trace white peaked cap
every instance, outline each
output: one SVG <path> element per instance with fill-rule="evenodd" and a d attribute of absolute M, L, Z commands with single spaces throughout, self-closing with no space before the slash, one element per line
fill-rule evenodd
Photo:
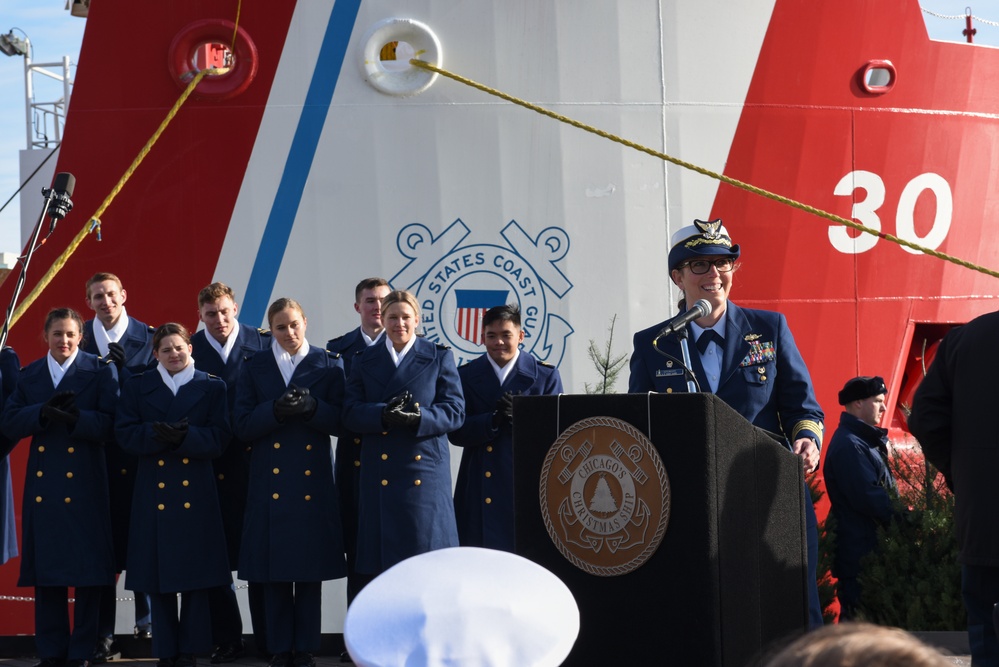
<path fill-rule="evenodd" d="M 561 665 L 569 653 L 579 632 L 579 611 L 571 592 L 553 573 L 522 557 L 502 551 L 470 547 L 457 547 L 428 552 L 402 561 L 376 578 L 357 595 L 347 612 L 344 630 L 346 646 L 355 663 L 361 667 L 435 667 L 444 665 L 542 667 Z"/>

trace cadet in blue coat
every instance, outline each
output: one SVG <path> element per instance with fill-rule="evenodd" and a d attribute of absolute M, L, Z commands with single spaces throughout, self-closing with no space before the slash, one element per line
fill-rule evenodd
<path fill-rule="evenodd" d="M 330 435 L 339 435 L 344 387 L 343 365 L 338 356 L 308 344 L 305 336 L 307 321 L 301 306 L 292 299 L 280 298 L 268 308 L 268 321 L 274 338 L 270 351 L 259 352 L 245 362 L 239 378 L 233 422 L 239 439 L 252 445 L 249 489 L 240 556 L 239 576 L 264 587 L 268 649 L 272 652 L 271 667 L 312 667 L 321 642 L 321 582 L 346 576 L 337 494 L 333 477 Z"/>
<path fill-rule="evenodd" d="M 519 346 L 524 339 L 519 308 L 513 304 L 489 308 L 482 321 L 486 354 L 458 369 L 465 403 L 466 415 L 463 426 L 451 434 L 451 442 L 463 448 L 454 499 L 460 545 L 492 548 L 513 552 L 515 545 L 515 519 L 513 498 L 512 399 L 514 395 L 556 395 L 563 391 L 558 369 L 520 352 Z"/>
<path fill-rule="evenodd" d="M 674 233 L 668 260 L 671 279 L 680 288 L 688 305 L 702 299 L 709 301 L 711 313 L 686 325 L 691 337 L 691 362 L 702 391 L 711 391 L 756 426 L 784 436 L 787 447 L 800 458 L 806 474 L 818 468 L 824 416 L 815 397 L 808 370 L 796 346 L 784 316 L 775 312 L 740 308 L 728 300 L 740 252 L 719 220 L 708 222 L 698 220 Z M 686 379 L 679 365 L 656 351 L 653 344 L 666 321 L 634 334 L 629 393 L 686 391 Z M 816 519 L 812 502 L 805 500 L 809 575 L 809 626 L 816 627 L 823 625 L 815 578 L 818 550 Z M 658 337 L 658 349 L 678 360 L 682 359 L 680 343 L 674 335 Z"/>
<path fill-rule="evenodd" d="M 861 597 L 861 588 L 858 582 L 861 559 L 877 547 L 877 528 L 890 522 L 894 514 L 892 495 L 895 491 L 895 480 L 888 466 L 888 430 L 877 426 L 885 412 L 886 386 L 882 377 L 857 377 L 848 381 L 839 393 L 839 403 L 844 406 L 839 425 L 828 442 L 823 471 L 836 528 L 835 553 L 832 573 L 838 580 L 837 597 L 841 605 L 840 621 L 853 620 Z"/>
<path fill-rule="evenodd" d="M 153 328 L 127 315 L 125 304 L 127 294 L 119 278 L 114 273 L 100 272 L 93 275 L 86 283 L 87 306 L 95 313 L 95 319 L 85 322 L 81 350 L 101 356 L 106 363 L 115 364 L 120 388 L 132 373 L 140 372 L 153 362 L 152 347 Z M 125 566 L 131 501 L 134 487 L 137 463 L 135 457 L 125 453 L 116 443 L 110 443 L 106 451 L 111 503 L 111 516 L 116 558 L 116 570 L 120 573 Z M 116 589 L 112 586 L 104 592 L 100 614 L 99 631 L 100 637 L 91 660 L 93 664 L 102 664 L 119 652 L 112 643 L 116 619 Z M 136 636 L 148 638 L 150 618 L 149 601 L 145 593 L 136 593 L 134 603 L 136 628 Z"/>
<path fill-rule="evenodd" d="M 356 575 L 356 554 L 361 448 L 363 439 L 360 433 L 345 432 L 337 439 L 334 472 L 339 498 L 345 550 L 347 561 L 347 600 L 349 605 L 360 589 L 361 583 Z M 381 340 L 384 329 L 381 318 L 381 302 L 390 291 L 387 280 L 374 277 L 361 280 L 355 288 L 354 310 L 360 315 L 360 326 L 344 335 L 327 342 L 326 350 L 339 354 L 343 360 L 345 373 L 349 377 L 352 360 L 361 352 Z"/>
<path fill-rule="evenodd" d="M 47 315 L 44 334 L 50 353 L 23 369 L 16 389 L 7 402 L 0 423 L 3 432 L 15 442 L 31 435 L 22 508 L 22 548 L 19 586 L 35 586 L 35 635 L 42 667 L 83 666 L 90 657 L 98 638 L 98 613 L 102 588 L 114 583 L 114 560 L 104 446 L 111 439 L 118 386 L 112 370 L 98 358 L 78 349 L 83 321 L 72 309 L 55 309 Z M 67 587 L 75 587 L 74 626 L 70 634 Z"/>
<path fill-rule="evenodd" d="M 271 338 L 268 332 L 239 323 L 236 318 L 238 310 L 233 290 L 220 281 L 204 287 L 198 295 L 199 318 L 205 328 L 192 336 L 192 355 L 198 369 L 222 378 L 226 383 L 230 415 L 234 408 L 237 380 L 245 358 L 270 347 Z M 220 457 L 213 462 L 227 545 L 230 570 L 238 569 L 240 545 L 245 512 L 249 471 L 249 446 L 233 437 Z M 211 658 L 213 664 L 232 662 L 244 654 L 243 627 L 237 600 L 232 585 L 213 589 L 210 598 L 214 649 Z M 263 592 L 258 584 L 250 582 L 248 589 L 250 611 L 257 649 L 266 655 L 266 640 Z"/>
<path fill-rule="evenodd" d="M 18 555 L 12 486 L 8 454 L 17 443 L 0 432 L 0 565 Z M 16 387 L 20 368 L 19 358 L 13 348 L 4 347 L 0 354 L 0 412 L 2 410 L 7 398 L 11 395 Z"/>
<path fill-rule="evenodd" d="M 225 383 L 194 368 L 188 331 L 178 323 L 166 323 L 156 330 L 153 340 L 156 367 L 130 377 L 123 388 L 117 411 L 115 430 L 120 447 L 138 458 L 138 470 L 133 498 L 126 569 L 126 588 L 150 594 L 153 627 L 153 655 L 174 667 L 191 667 L 197 654 L 210 650 L 209 589 L 232 583 L 212 465 L 230 439 Z M 178 616 L 177 593 L 182 593 L 182 607 Z"/>
<path fill-rule="evenodd" d="M 459 377 L 450 350 L 414 335 L 421 319 L 417 299 L 406 291 L 393 291 L 382 301 L 382 317 L 386 333 L 385 343 L 371 346 L 353 361 L 347 392 L 344 416 L 346 428 L 364 435 L 361 463 L 357 569 L 369 579 L 408 557 L 436 549 L 459 546 L 451 490 L 450 458 L 447 434 L 460 427 L 464 419 L 464 404 Z"/>

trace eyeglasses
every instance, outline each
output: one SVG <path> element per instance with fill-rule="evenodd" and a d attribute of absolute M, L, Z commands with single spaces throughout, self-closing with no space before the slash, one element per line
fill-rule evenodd
<path fill-rule="evenodd" d="M 735 264 L 733 258 L 721 258 L 714 260 L 693 260 L 680 265 L 681 269 L 685 267 L 689 268 L 692 273 L 699 275 L 708 273 L 712 265 L 721 273 L 733 271 Z"/>

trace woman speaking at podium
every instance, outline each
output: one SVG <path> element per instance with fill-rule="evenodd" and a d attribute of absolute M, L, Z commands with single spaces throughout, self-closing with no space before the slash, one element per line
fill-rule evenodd
<path fill-rule="evenodd" d="M 810 376 L 782 313 L 741 308 L 729 300 L 740 252 L 720 220 L 706 222 L 697 220 L 674 233 L 667 262 L 671 279 L 681 291 L 687 305 L 706 299 L 710 312 L 685 326 L 696 346 L 691 346 L 691 366 L 701 383 L 701 391 L 711 391 L 756 426 L 785 437 L 787 446 L 800 458 L 806 475 L 818 468 L 824 416 L 814 394 Z M 687 391 L 686 377 L 667 365 L 667 358 L 656 349 L 677 359 L 683 358 L 678 336 L 661 334 L 668 320 L 634 334 L 634 351 L 630 364 L 629 393 L 661 392 L 666 393 Z M 809 627 L 820 627 L 823 622 L 817 593 L 816 566 L 818 555 L 817 524 L 813 506 L 805 489 L 809 580 Z"/>

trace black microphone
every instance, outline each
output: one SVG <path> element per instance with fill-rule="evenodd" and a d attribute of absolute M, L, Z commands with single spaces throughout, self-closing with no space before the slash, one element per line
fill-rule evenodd
<path fill-rule="evenodd" d="M 51 190 L 43 189 L 43 194 L 48 197 L 51 193 L 51 199 L 46 213 L 51 217 L 49 234 L 54 231 L 57 221 L 63 219 L 73 207 L 71 199 L 75 186 L 75 176 L 67 172 L 61 172 L 56 175 L 53 186 Z"/>
<path fill-rule="evenodd" d="M 711 304 L 705 299 L 700 299 L 687 311 L 676 316 L 668 321 L 655 337 L 654 341 L 670 333 L 674 333 L 683 329 L 690 322 L 705 317 L 711 313 L 712 309 Z"/>

